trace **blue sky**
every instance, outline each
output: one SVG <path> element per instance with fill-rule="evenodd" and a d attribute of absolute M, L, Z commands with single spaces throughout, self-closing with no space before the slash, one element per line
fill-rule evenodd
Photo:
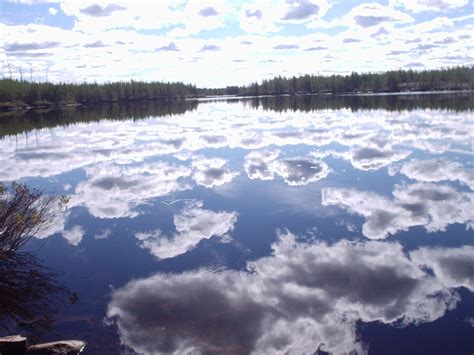
<path fill-rule="evenodd" d="M 162 80 L 191 82 L 200 86 L 217 87 L 235 84 L 241 85 L 278 75 L 326 74 L 377 71 L 402 68 L 422 69 L 474 64 L 472 48 L 472 36 L 474 24 L 474 5 L 472 0 L 390 0 L 382 1 L 302 0 L 241 2 L 237 1 L 84 1 L 44 2 L 31 0 L 26 2 L 0 2 L 0 52 L 3 76 L 20 77 L 20 67 L 24 79 L 33 80 L 68 81 Z"/>

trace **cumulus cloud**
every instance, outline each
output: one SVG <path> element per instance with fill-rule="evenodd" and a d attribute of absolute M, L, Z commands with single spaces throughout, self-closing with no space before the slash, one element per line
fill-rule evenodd
<path fill-rule="evenodd" d="M 110 228 L 103 229 L 100 233 L 95 235 L 94 238 L 94 239 L 98 240 L 105 239 L 109 238 L 112 234 L 112 232 Z"/>
<path fill-rule="evenodd" d="M 270 180 L 274 179 L 275 173 L 274 169 L 271 165 L 273 161 L 277 159 L 279 155 L 279 151 L 255 151 L 248 154 L 245 159 L 244 168 L 249 178 L 252 179 Z"/>
<path fill-rule="evenodd" d="M 114 4 L 109 4 L 103 7 L 97 4 L 93 4 L 91 5 L 80 9 L 80 13 L 90 16 L 95 17 L 103 17 L 110 16 L 113 12 L 126 10 L 126 8 L 122 6 Z"/>
<path fill-rule="evenodd" d="M 258 9 L 253 11 L 247 9 L 246 11 L 245 9 L 245 16 L 248 17 L 255 17 L 257 19 L 261 19 L 262 17 L 262 11 Z"/>
<path fill-rule="evenodd" d="M 449 11 L 457 8 L 462 7 L 468 4 L 469 0 L 412 0 L 389 0 L 390 6 L 399 7 L 416 13 L 426 11 L 437 11 L 435 12 Z"/>
<path fill-rule="evenodd" d="M 80 226 L 76 225 L 71 228 L 72 229 L 65 230 L 62 232 L 62 236 L 67 240 L 70 245 L 76 246 L 80 244 L 85 233 L 84 229 Z"/>
<path fill-rule="evenodd" d="M 219 14 L 217 10 L 211 6 L 204 8 L 199 11 L 199 15 L 205 17 L 213 16 L 217 16 Z"/>
<path fill-rule="evenodd" d="M 375 144 L 367 142 L 366 146 L 358 146 L 360 145 L 353 146 L 347 151 L 343 152 L 329 151 L 325 152 L 326 155 L 330 155 L 348 160 L 349 160 L 354 167 L 361 170 L 377 170 L 394 162 L 396 162 L 404 159 L 412 153 L 410 151 L 404 150 L 397 151 L 390 147 L 380 147 Z"/>
<path fill-rule="evenodd" d="M 362 41 L 362 40 L 354 38 L 344 38 L 343 41 L 343 43 L 357 43 Z"/>
<path fill-rule="evenodd" d="M 207 147 L 216 147 L 214 148 L 222 147 L 226 146 L 228 143 L 226 136 L 222 135 L 208 134 L 204 134 L 206 135 L 201 135 L 199 138 L 205 141 Z M 243 60 L 233 60 L 236 62 L 243 62 Z"/>
<path fill-rule="evenodd" d="M 340 241 L 332 245 L 319 242 L 308 244 L 298 242 L 295 236 L 287 232 L 281 234 L 273 247 L 273 255 L 248 263 L 246 272 L 228 270 L 213 272 L 203 270 L 174 274 L 156 274 L 147 278 L 133 281 L 113 292 L 107 311 L 107 317 L 117 325 L 121 342 L 139 353 L 235 352 L 240 353 L 313 353 L 317 348 L 334 353 L 349 353 L 352 349 L 364 354 L 364 346 L 357 339 L 355 323 L 377 321 L 389 324 L 396 322 L 400 326 L 430 322 L 442 317 L 447 310 L 454 308 L 459 298 L 454 288 L 466 285 L 466 279 L 472 280 L 474 268 L 466 268 L 453 262 L 446 265 L 447 271 L 437 267 L 438 251 L 427 249 L 406 256 L 400 244 L 374 241 L 354 243 L 347 241 Z M 472 256 L 472 251 L 464 248 L 442 249 L 455 260 L 460 256 Z"/>
<path fill-rule="evenodd" d="M 444 230 L 448 225 L 456 223 L 471 223 L 474 219 L 474 212 L 471 206 L 474 201 L 474 193 L 457 192 L 453 187 L 426 183 L 416 183 L 418 184 L 396 186 L 393 195 L 393 200 L 375 193 L 346 188 L 322 188 L 322 202 L 323 206 L 337 205 L 353 213 L 363 216 L 365 220 L 362 230 L 363 235 L 372 239 L 382 239 L 415 226 L 422 226 L 429 232 Z"/>
<path fill-rule="evenodd" d="M 355 23 L 363 27 L 370 27 L 378 25 L 383 22 L 390 22 L 395 20 L 392 17 L 388 16 L 384 16 L 364 15 L 358 15 L 354 17 Z"/>
<path fill-rule="evenodd" d="M 280 14 L 282 17 L 284 13 L 283 13 L 279 6 L 267 1 L 259 1 L 252 3 L 246 3 L 242 5 L 239 16 L 240 29 L 248 33 L 253 33 L 257 34 L 273 32 L 277 31 L 279 28 L 275 22 Z"/>
<path fill-rule="evenodd" d="M 423 248 L 410 252 L 410 258 L 422 267 L 427 267 L 433 270 L 439 280 L 447 287 L 453 288 L 462 286 L 474 292 L 474 246 L 462 246 L 464 247 L 447 249 L 441 248 Z"/>
<path fill-rule="evenodd" d="M 191 186 L 182 179 L 189 176 L 191 172 L 190 168 L 159 162 L 153 162 L 138 166 L 128 165 L 121 166 L 110 164 L 97 164 L 86 169 L 87 179 L 79 183 L 75 190 L 75 194 L 71 196 L 71 206 L 83 206 L 87 208 L 90 214 L 98 218 L 116 218 L 135 217 L 141 213 L 137 208 L 149 199 L 161 196 L 165 196 L 177 191 L 188 190 Z"/>
<path fill-rule="evenodd" d="M 323 75 L 333 73 L 335 67 L 341 73 L 356 71 L 379 71 L 399 68 L 416 59 L 410 52 L 389 58 L 384 54 L 403 46 L 404 41 L 416 36 L 423 37 L 423 43 L 432 43 L 444 40 L 430 37 L 431 33 L 437 32 L 457 38 L 469 32 L 469 18 L 455 19 L 456 13 L 447 13 L 422 23 L 423 18 L 417 17 L 417 24 L 410 25 L 413 20 L 402 6 L 386 6 L 368 3 L 357 6 L 346 16 L 329 20 L 321 19 L 329 7 L 326 0 L 256 1 L 249 3 L 227 3 L 223 1 L 202 2 L 196 1 L 174 4 L 164 1 L 153 2 L 152 6 L 147 2 L 80 2 L 68 1 L 60 4 L 61 12 L 75 21 L 72 29 L 63 28 L 68 24 L 55 15 L 46 17 L 48 25 L 2 25 L 1 31 L 8 43 L 40 43 L 46 40 L 61 43 L 51 56 L 16 55 L 17 66 L 27 67 L 33 57 L 36 65 L 33 72 L 44 73 L 48 66 L 49 80 L 82 82 L 88 78 L 99 82 L 130 79 L 143 80 L 187 81 L 192 75 L 195 85 L 212 87 L 247 84 L 252 81 L 260 81 L 270 73 L 280 73 L 286 76 L 303 74 L 299 68 L 310 67 L 314 60 L 310 52 L 291 51 L 279 51 L 278 55 L 285 55 L 285 60 L 270 67 L 259 64 L 263 58 L 272 55 L 272 47 L 288 44 L 305 48 L 327 47 L 332 57 L 321 61 L 317 71 Z M 429 68 L 472 63 L 464 45 L 450 41 L 438 44 L 446 49 L 432 48 L 415 61 L 423 63 Z M 198 61 L 192 58 L 209 41 L 219 48 L 219 65 L 215 66 L 215 57 L 210 55 Z M 178 63 L 172 55 L 160 57 L 160 65 L 156 67 L 157 55 L 154 50 L 161 47 L 164 52 L 172 40 L 180 49 L 181 58 Z M 96 51 L 81 51 L 85 45 L 97 41 L 109 44 L 107 55 L 96 59 Z M 249 70 L 227 70 L 236 56 L 247 60 Z M 345 38 L 358 38 L 363 45 L 337 48 L 337 43 L 344 43 Z M 105 66 L 98 70 L 92 66 L 77 70 L 78 65 L 99 60 Z M 212 38 L 214 33 L 208 33 L 205 40 L 197 35 L 204 31 L 213 31 L 222 28 L 222 35 Z M 424 3 L 437 4 L 455 4 L 447 0 Z M 117 46 L 117 38 L 131 46 Z M 239 46 L 240 42 L 253 42 L 254 46 Z M 349 54 L 358 60 L 343 61 Z M 177 65 L 181 69 L 175 72 L 168 69 Z M 209 67 L 213 68 L 214 75 L 206 75 Z M 316 46 L 313 41 L 323 36 L 322 41 Z M 237 20 L 243 33 L 235 30 Z M 452 54 L 441 59 L 443 52 Z M 278 32 L 278 36 L 270 36 L 271 32 Z M 290 26 L 299 26 L 296 32 Z M 19 50 L 10 53 L 26 53 Z M 375 32 L 380 35 L 371 37 Z M 294 32 L 299 35 L 287 35 Z M 414 48 L 403 48 L 408 51 Z"/>
<path fill-rule="evenodd" d="M 289 159 L 278 160 L 274 162 L 274 168 L 276 173 L 284 178 L 285 181 L 288 185 L 293 186 L 305 185 L 312 182 L 318 181 L 326 177 L 331 171 L 329 167 L 321 160 L 314 160 L 306 158 L 287 158 Z"/>
<path fill-rule="evenodd" d="M 410 69 L 417 68 L 423 68 L 426 66 L 423 63 L 419 62 L 411 62 L 406 64 L 405 63 L 405 67 Z"/>
<path fill-rule="evenodd" d="M 192 164 L 194 168 L 193 177 L 197 184 L 210 188 L 217 186 L 222 185 L 229 182 L 238 175 L 238 172 L 232 171 L 226 167 L 227 161 L 220 158 L 215 158 L 197 157 L 193 160 Z"/>
<path fill-rule="evenodd" d="M 66 229 L 66 222 L 69 218 L 70 214 L 69 210 L 63 210 L 56 204 L 52 204 L 50 207 L 50 213 L 45 223 L 38 232 L 35 236 L 35 238 L 40 239 L 44 239 L 51 236 L 60 234 L 70 245 L 76 246 L 80 244 L 85 233 L 83 227 L 76 225 L 71 228 Z"/>
<path fill-rule="evenodd" d="M 318 181 L 327 177 L 331 170 L 322 160 L 315 159 L 307 157 L 297 157 L 282 159 L 278 159 L 279 151 L 265 151 L 255 151 L 248 154 L 245 159 L 244 168 L 249 178 L 251 179 L 272 180 L 276 174 L 282 177 L 289 186 L 297 186 L 306 185 L 312 182 Z"/>
<path fill-rule="evenodd" d="M 404 164 L 399 171 L 411 179 L 427 182 L 452 181 L 458 181 L 470 187 L 471 190 L 474 190 L 474 170 L 472 169 L 465 168 L 462 164 L 442 158 L 436 158 L 438 159 L 424 160 L 413 160 Z"/>
<path fill-rule="evenodd" d="M 319 10 L 319 6 L 307 0 L 293 0 L 287 2 L 291 5 L 287 11 L 282 19 L 283 20 L 300 20 L 305 19 L 313 15 L 318 14 Z"/>
<path fill-rule="evenodd" d="M 297 49 L 301 46 L 294 44 L 279 44 L 275 46 L 272 48 L 278 50 L 291 49 Z"/>
<path fill-rule="evenodd" d="M 213 51 L 217 51 L 221 50 L 220 46 L 219 46 L 212 44 L 207 44 L 203 46 L 202 46 L 200 50 L 200 52 Z"/>
<path fill-rule="evenodd" d="M 41 52 L 13 52 L 8 56 L 19 58 L 40 58 L 49 57 L 53 56 L 53 53 Z"/>
<path fill-rule="evenodd" d="M 180 51 L 174 42 L 170 42 L 168 45 L 159 47 L 154 51 Z"/>
<path fill-rule="evenodd" d="M 317 51 L 326 50 L 329 48 L 327 47 L 321 46 L 317 46 L 315 47 L 310 47 L 305 49 L 305 51 Z"/>
<path fill-rule="evenodd" d="M 33 50 L 45 49 L 54 48 L 60 46 L 60 42 L 52 41 L 43 41 L 45 42 L 25 43 L 20 43 L 16 42 L 10 43 L 6 43 L 4 46 L 5 51 L 8 52 L 26 51 Z"/>
<path fill-rule="evenodd" d="M 85 48 L 99 48 L 106 47 L 106 45 L 101 41 L 100 40 L 90 43 L 88 43 L 83 46 Z"/>
<path fill-rule="evenodd" d="M 171 235 L 166 235 L 159 229 L 149 232 L 139 232 L 134 235 L 139 241 L 141 247 L 149 250 L 155 256 L 160 259 L 171 258 L 185 253 L 195 248 L 200 241 L 214 237 L 219 238 L 223 243 L 231 239 L 228 234 L 232 231 L 237 220 L 237 213 L 222 211 L 216 212 L 202 208 L 203 204 L 202 201 L 194 201 L 186 205 L 181 212 L 174 216 L 174 224 L 177 231 Z"/>
<path fill-rule="evenodd" d="M 415 21 L 412 17 L 400 11 L 398 11 L 388 6 L 385 6 L 378 3 L 366 3 L 354 7 L 348 14 L 343 17 L 342 21 L 354 24 L 363 28 L 369 28 L 384 25 L 398 23 L 409 23 Z"/>

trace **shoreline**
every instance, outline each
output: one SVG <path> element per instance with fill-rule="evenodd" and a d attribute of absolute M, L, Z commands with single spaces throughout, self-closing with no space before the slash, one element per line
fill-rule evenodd
<path fill-rule="evenodd" d="M 132 104 L 147 102 L 166 102 L 189 101 L 233 100 L 272 97 L 292 97 L 296 96 L 300 97 L 309 96 L 334 97 L 348 97 L 352 96 L 357 97 L 395 96 L 437 95 L 438 94 L 473 94 L 474 90 L 468 89 L 463 90 L 438 90 L 416 91 L 403 91 L 381 92 L 340 92 L 318 93 L 307 93 L 303 92 L 299 93 L 270 94 L 262 95 L 214 95 L 186 97 L 164 98 L 160 98 L 129 100 L 118 100 L 110 101 L 110 100 L 75 103 L 70 102 L 66 103 L 55 103 L 49 102 L 36 105 L 27 105 L 23 103 L 7 102 L 0 102 L 0 112 L 10 112 L 49 109 L 61 109 L 71 107 L 90 106 L 108 104 Z"/>

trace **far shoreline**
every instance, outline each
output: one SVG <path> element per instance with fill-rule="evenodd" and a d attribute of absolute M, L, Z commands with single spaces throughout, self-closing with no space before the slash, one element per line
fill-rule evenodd
<path fill-rule="evenodd" d="M 27 105 L 23 103 L 7 102 L 0 102 L 0 112 L 9 113 L 13 113 L 17 111 L 23 111 L 47 109 L 61 109 L 77 107 L 91 107 L 97 105 L 109 104 L 130 105 L 147 102 L 158 102 L 195 101 L 204 101 L 233 100 L 278 97 L 300 97 L 309 96 L 332 97 L 365 97 L 388 96 L 405 96 L 428 95 L 461 94 L 474 94 L 474 90 L 467 89 L 461 90 L 447 90 L 405 91 L 379 92 L 329 92 L 325 93 L 309 92 L 273 94 L 257 95 L 208 95 L 188 97 L 162 98 L 141 99 L 131 100 L 109 100 L 72 103 L 73 102 L 60 103 L 44 102 L 38 105 Z"/>

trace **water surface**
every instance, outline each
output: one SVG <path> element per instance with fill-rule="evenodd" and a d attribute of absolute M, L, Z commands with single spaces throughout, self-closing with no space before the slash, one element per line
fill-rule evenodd
<path fill-rule="evenodd" d="M 67 212 L 61 213 L 31 245 L 47 265 L 62 272 L 61 281 L 78 294 L 80 302 L 59 313 L 52 337 L 82 338 L 88 342 L 87 353 L 135 352 L 140 353 L 274 353 L 355 352 L 360 353 L 472 354 L 474 350 L 474 238 L 473 94 L 445 95 L 355 97 L 274 97 L 240 100 L 193 101 L 75 108 L 66 110 L 34 111 L 2 117 L 0 128 L 0 181 L 20 181 L 51 193 L 71 196 Z"/>

